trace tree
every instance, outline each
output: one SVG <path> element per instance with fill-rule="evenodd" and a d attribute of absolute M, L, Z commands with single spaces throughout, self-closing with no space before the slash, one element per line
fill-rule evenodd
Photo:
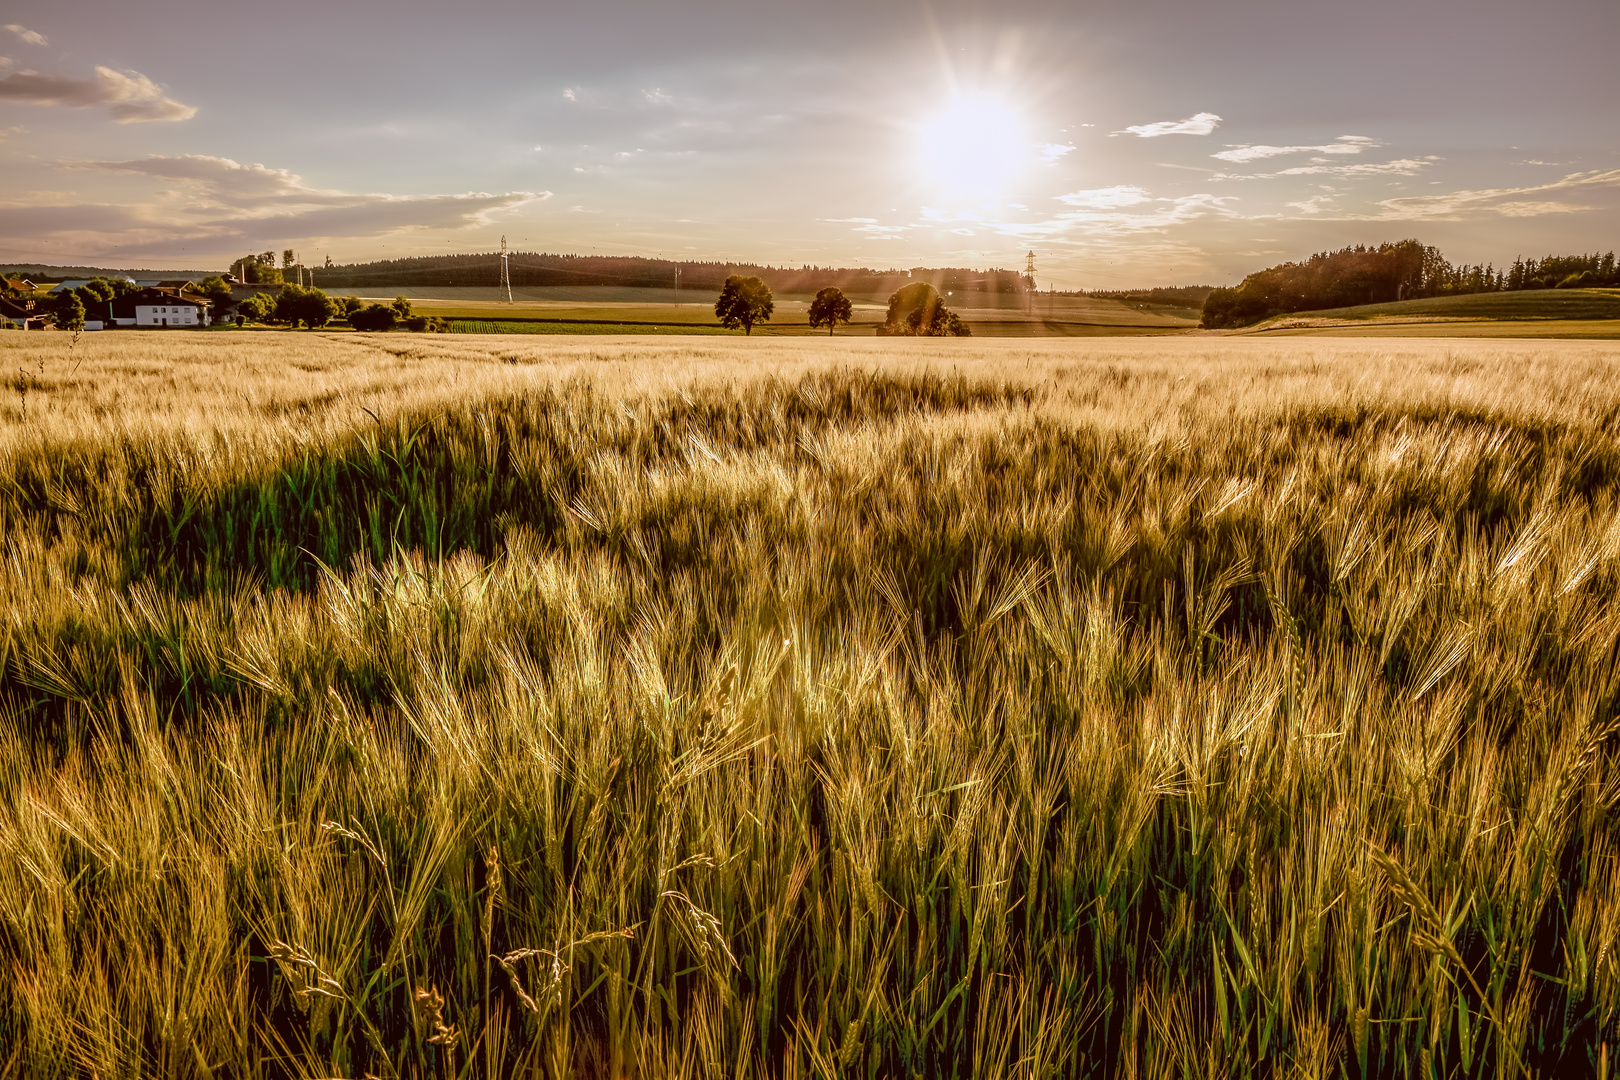
<path fill-rule="evenodd" d="M 934 310 L 943 306 L 943 301 L 936 288 L 925 282 L 915 282 L 899 289 L 890 296 L 885 321 L 889 333 L 907 333 L 911 314 L 920 311 L 924 319 L 929 318 Z"/>
<path fill-rule="evenodd" d="M 956 314 L 949 311 L 936 289 L 926 282 L 915 282 L 898 290 L 890 296 L 886 319 L 882 332 L 892 335 L 913 336 L 971 336 L 971 330 Z"/>
<path fill-rule="evenodd" d="M 218 320 L 228 315 L 235 302 L 229 285 L 221 276 L 214 276 L 205 279 L 196 286 L 201 297 L 211 302 L 210 312 L 213 319 Z"/>
<path fill-rule="evenodd" d="M 111 282 L 104 278 L 93 278 L 84 285 L 73 291 L 77 293 L 83 302 L 88 303 L 109 301 L 114 299 L 115 293 Z"/>
<path fill-rule="evenodd" d="M 347 317 L 350 324 L 356 331 L 371 332 L 384 332 L 392 329 L 396 321 L 396 314 L 392 308 L 377 304 L 373 304 L 360 310 L 350 312 Z"/>
<path fill-rule="evenodd" d="M 838 287 L 828 287 L 819 290 L 809 309 L 809 324 L 812 328 L 827 327 L 830 337 L 839 322 L 846 325 L 851 321 L 852 304 Z"/>
<path fill-rule="evenodd" d="M 77 290 L 68 292 L 58 305 L 55 314 L 55 325 L 59 330 L 74 331 L 83 330 L 85 323 L 85 309 Z"/>
<path fill-rule="evenodd" d="M 400 321 L 404 321 L 412 318 L 412 303 L 405 295 L 397 295 L 390 307 Z"/>
<path fill-rule="evenodd" d="M 774 301 L 770 287 L 758 276 L 745 277 L 738 275 L 732 275 L 727 277 L 715 306 L 715 314 L 726 328 L 744 327 L 746 334 L 751 334 L 752 326 L 757 322 L 769 321 L 774 311 Z"/>
<path fill-rule="evenodd" d="M 333 297 L 340 310 L 340 317 L 346 318 L 364 307 L 364 303 L 360 298 L 351 296 Z"/>
<path fill-rule="evenodd" d="M 1228 328 L 1250 324 L 1276 314 L 1387 302 L 1431 296 L 1483 291 L 1495 286 L 1495 268 L 1452 266 L 1438 250 L 1411 239 L 1372 247 L 1363 245 L 1312 255 L 1308 260 L 1281 264 L 1249 275 L 1235 289 L 1217 289 L 1205 300 L 1202 324 L 1205 328 Z"/>
<path fill-rule="evenodd" d="M 232 264 L 231 271 L 243 283 L 278 284 L 284 280 L 282 272 L 274 266 L 274 258 L 272 253 L 266 252 L 258 255 L 249 255 Z"/>
<path fill-rule="evenodd" d="M 238 305 L 239 314 L 254 322 L 264 323 L 269 321 L 275 311 L 276 305 L 276 299 L 267 294 L 260 293 L 241 301 Z"/>
<path fill-rule="evenodd" d="M 971 336 L 971 330 L 957 314 L 940 305 L 926 313 L 920 309 L 912 311 L 907 317 L 907 327 L 909 335 L 918 336 Z"/>
<path fill-rule="evenodd" d="M 274 316 L 277 321 L 286 322 L 296 327 L 300 323 L 312 329 L 324 326 L 338 315 L 338 306 L 322 290 L 291 285 L 284 288 L 280 296 L 275 303 Z"/>
<path fill-rule="evenodd" d="M 285 249 L 282 254 L 282 266 L 284 270 L 293 267 L 296 262 L 296 254 L 293 249 Z"/>
<path fill-rule="evenodd" d="M 431 316 L 415 316 L 405 321 L 406 328 L 413 332 L 447 333 L 451 332 L 452 326 L 451 319 Z"/>

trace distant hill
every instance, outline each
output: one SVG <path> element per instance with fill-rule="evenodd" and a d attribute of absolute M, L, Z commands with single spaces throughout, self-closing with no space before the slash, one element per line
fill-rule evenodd
<path fill-rule="evenodd" d="M 177 280 L 182 279 L 200 280 L 204 278 L 221 274 L 222 270 L 131 269 L 82 266 L 56 266 L 45 264 L 0 264 L 0 274 L 10 277 L 25 277 L 38 283 L 99 277 L 127 277 L 139 279 Z"/>
<path fill-rule="evenodd" d="M 1620 289 L 1545 289 L 1439 297 L 1300 312 L 1275 316 L 1252 327 L 1261 331 L 1290 326 L 1323 325 L 1335 322 L 1368 322 L 1478 320 L 1501 321 L 1574 320 L 1620 319 Z"/>

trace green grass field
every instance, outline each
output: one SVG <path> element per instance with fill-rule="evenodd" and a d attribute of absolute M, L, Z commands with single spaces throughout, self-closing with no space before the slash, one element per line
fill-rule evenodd
<path fill-rule="evenodd" d="M 1286 326 L 1266 329 L 1267 336 L 1297 336 L 1381 338 L 1443 338 L 1620 340 L 1620 319 L 1585 318 L 1581 319 L 1489 319 L 1473 320 L 1448 318 L 1429 322 L 1418 322 L 1402 319 L 1386 321 L 1375 319 L 1324 325 Z"/>
<path fill-rule="evenodd" d="M 1390 324 L 1447 321 L 1471 322 L 1557 320 L 1620 320 L 1620 290 L 1590 289 L 1535 290 L 1442 297 L 1315 311 L 1274 317 L 1250 329 L 1267 332 L 1275 330 L 1330 326 L 1337 322 L 1371 321 Z"/>
<path fill-rule="evenodd" d="M 447 287 L 414 291 L 410 299 L 418 313 L 449 318 L 463 324 L 461 332 L 547 334 L 693 333 L 742 334 L 720 328 L 713 314 L 713 298 L 689 291 L 594 287 L 513 290 L 517 300 L 510 304 L 496 298 L 497 290 Z M 1024 311 L 1018 298 L 976 295 L 948 300 L 977 334 L 996 337 L 1101 336 L 1162 333 L 1195 328 L 1198 319 L 1178 310 L 1138 308 L 1112 300 L 1070 296 L 1037 296 L 1032 311 Z M 787 294 L 777 297 L 773 319 L 754 328 L 754 336 L 806 336 L 826 333 L 808 327 L 809 297 Z M 839 335 L 873 335 L 886 314 L 887 297 L 853 296 L 855 310 L 851 325 L 837 329 Z M 336 290 L 339 295 L 362 295 L 369 301 L 387 302 L 391 297 L 369 295 L 383 290 Z"/>
<path fill-rule="evenodd" d="M 1620 344 L 1579 342 L 1344 341 L 1202 336 L 1152 340 L 569 338 L 341 333 L 0 335 L 0 579 L 0 1075 L 24 1077 L 1344 1077 L 1607 1076 L 1620 1035 Z"/>

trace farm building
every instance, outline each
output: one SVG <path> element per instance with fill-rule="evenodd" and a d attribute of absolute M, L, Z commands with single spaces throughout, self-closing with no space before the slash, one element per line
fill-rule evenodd
<path fill-rule="evenodd" d="M 17 329 L 31 330 L 44 328 L 45 321 L 34 300 L 13 300 L 6 298 L 0 298 L 0 316 Z"/>
<path fill-rule="evenodd" d="M 210 302 L 181 296 L 177 290 L 172 291 L 155 288 L 147 288 L 110 301 L 110 323 L 115 326 L 162 327 L 198 327 L 206 325 Z"/>

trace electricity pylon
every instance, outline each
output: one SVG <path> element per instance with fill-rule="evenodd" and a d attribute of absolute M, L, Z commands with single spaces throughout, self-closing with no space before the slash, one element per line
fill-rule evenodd
<path fill-rule="evenodd" d="M 508 303 L 513 303 L 509 270 L 509 255 L 506 236 L 501 237 L 501 249 L 500 253 L 501 267 L 501 287 L 505 290 Z"/>

